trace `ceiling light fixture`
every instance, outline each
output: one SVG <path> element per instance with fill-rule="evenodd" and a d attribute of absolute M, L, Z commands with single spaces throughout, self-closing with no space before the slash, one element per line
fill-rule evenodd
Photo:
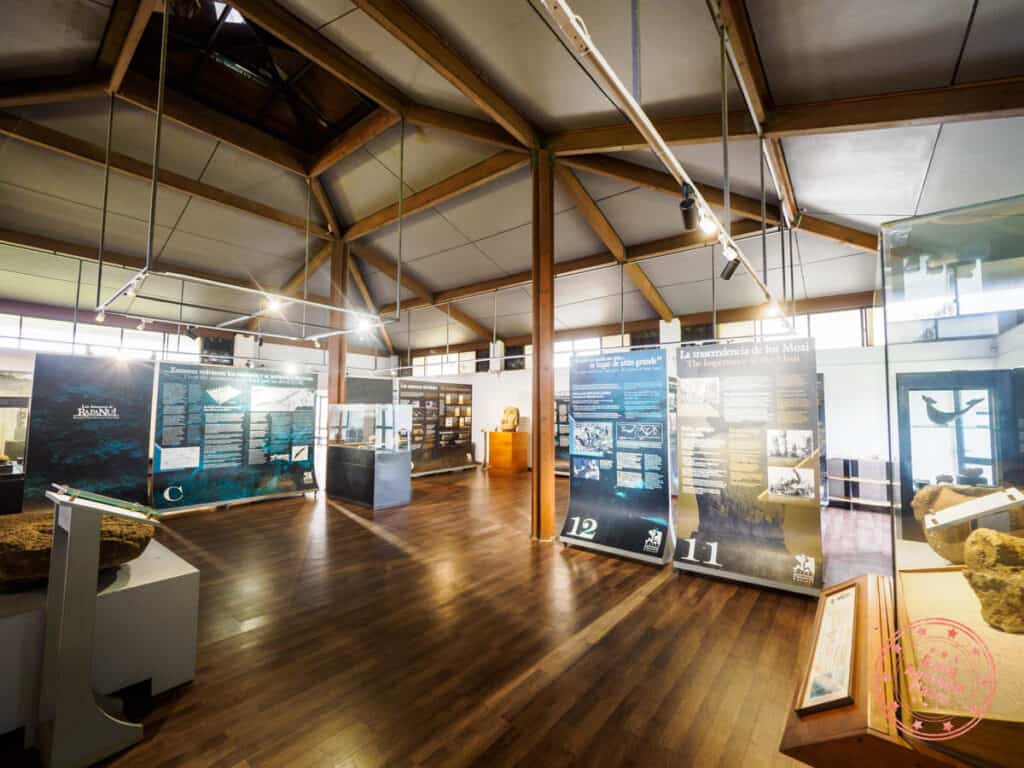
<path fill-rule="evenodd" d="M 693 188 L 688 184 L 684 183 L 682 186 L 682 198 L 679 205 L 684 231 L 693 231 L 698 225 L 698 214 L 700 209 L 696 200 L 693 195 Z"/>
<path fill-rule="evenodd" d="M 714 235 L 718 230 L 718 225 L 714 217 L 710 216 L 703 207 L 700 211 L 700 216 L 699 225 L 701 230 L 708 235 Z"/>
<path fill-rule="evenodd" d="M 95 319 L 97 323 L 104 323 L 106 318 L 105 311 L 101 310 L 96 313 Z"/>
<path fill-rule="evenodd" d="M 721 278 L 726 281 L 730 280 L 736 271 L 740 263 L 739 255 L 735 248 L 728 242 L 723 245 L 723 256 L 726 261 L 726 263 L 720 274 Z"/>

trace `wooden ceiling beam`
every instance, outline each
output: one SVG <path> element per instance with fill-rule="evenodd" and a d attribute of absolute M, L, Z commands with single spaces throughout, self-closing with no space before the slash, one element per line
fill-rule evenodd
<path fill-rule="evenodd" d="M 230 145 L 291 172 L 305 176 L 311 160 L 307 154 L 283 141 L 231 116 L 212 109 L 168 88 L 164 95 L 164 116 L 172 121 Z M 121 99 L 149 112 L 156 112 L 157 85 L 144 77 L 129 72 L 116 95 Z"/>
<path fill-rule="evenodd" d="M 525 148 L 510 134 L 497 124 L 420 104 L 410 104 L 406 111 L 406 119 L 412 124 L 437 128 L 447 131 L 457 133 L 480 142 L 507 149 L 525 152 Z"/>
<path fill-rule="evenodd" d="M 315 177 L 310 177 L 309 182 L 312 194 L 328 226 L 328 230 L 333 237 L 340 238 L 342 233 L 338 219 L 328 193 L 319 178 Z"/>
<path fill-rule="evenodd" d="M 108 79 L 90 72 L 80 76 L 69 76 L 4 82 L 0 83 L 0 108 L 28 106 L 42 104 L 69 102 L 101 97 L 107 92 Z"/>
<path fill-rule="evenodd" d="M 376 305 L 370 292 L 361 268 L 359 260 L 352 255 L 348 262 L 350 274 L 363 301 L 366 310 L 373 314 L 379 314 Z M 377 330 L 390 355 L 396 354 L 393 341 L 386 326 L 380 326 Z"/>
<path fill-rule="evenodd" d="M 305 57 L 391 112 L 402 113 L 409 100 L 399 90 L 296 16 L 272 0 L 231 0 L 230 4 L 248 21 L 256 24 L 296 50 Z"/>
<path fill-rule="evenodd" d="M 1024 115 L 1024 76 L 934 88 L 767 108 L 763 128 L 766 137 L 776 139 L 791 136 L 863 131 L 886 128 L 1005 118 Z M 544 144 L 559 156 L 645 149 L 647 145 L 640 133 L 629 122 L 613 125 L 571 130 L 548 136 Z M 669 145 L 701 144 L 721 141 L 721 115 L 713 114 L 679 117 L 652 121 Z M 754 140 L 758 137 L 746 112 L 730 112 L 729 127 L 730 138 Z"/>
<path fill-rule="evenodd" d="M 453 175 L 434 185 L 404 198 L 403 203 L 403 216 L 409 216 L 455 197 L 523 167 L 530 161 L 526 154 L 512 151 L 504 151 Z M 397 221 L 399 213 L 399 206 L 396 202 L 352 224 L 344 235 L 344 239 L 351 242 Z"/>
<path fill-rule="evenodd" d="M 637 263 L 626 263 L 628 250 L 601 209 L 571 169 L 559 162 L 555 165 L 556 176 L 575 203 L 577 208 L 590 227 L 617 261 L 624 264 L 624 272 L 654 310 L 664 320 L 671 320 L 673 316 L 671 309 L 658 290 Z"/>
<path fill-rule="evenodd" d="M 307 173 L 311 176 L 317 177 L 380 135 L 400 121 L 400 116 L 383 108 L 379 108 L 328 143 L 311 163 Z"/>
<path fill-rule="evenodd" d="M 137 48 L 140 43 L 151 16 L 156 11 L 159 0 L 117 0 L 109 16 L 108 23 L 98 53 L 95 65 L 97 70 L 104 73 L 109 72 L 108 91 L 115 94 L 121 87 Z"/>
<path fill-rule="evenodd" d="M 305 232 L 306 226 L 305 219 L 167 170 L 160 169 L 157 180 L 163 186 L 242 213 Z M 103 148 L 8 113 L 0 112 L 0 135 L 5 135 L 32 145 L 101 167 L 105 164 L 105 153 Z M 111 168 L 117 172 L 149 182 L 151 175 L 151 166 L 147 163 L 119 153 L 111 153 Z M 311 225 L 310 234 L 323 239 L 332 239 L 331 235 L 321 225 Z"/>
<path fill-rule="evenodd" d="M 532 273 L 529 270 L 436 292 L 432 299 L 422 298 L 403 300 L 401 308 L 412 310 L 441 305 L 447 301 L 455 301 L 511 288 L 527 286 L 532 282 Z M 663 255 L 706 247 L 718 242 L 716 237 L 696 231 L 626 247 L 626 262 L 630 264 Z M 555 277 L 578 273 L 597 268 L 608 267 L 619 262 L 609 250 L 588 256 L 554 263 Z M 741 219 L 734 224 L 734 236 L 739 237 L 760 232 L 760 223 Z M 394 303 L 380 307 L 383 314 L 394 312 Z"/>
<path fill-rule="evenodd" d="M 354 0 L 355 5 L 372 18 L 404 45 L 427 63 L 526 147 L 530 148 L 538 146 L 538 135 L 532 125 L 506 100 L 500 95 L 428 25 L 399 0 Z"/>

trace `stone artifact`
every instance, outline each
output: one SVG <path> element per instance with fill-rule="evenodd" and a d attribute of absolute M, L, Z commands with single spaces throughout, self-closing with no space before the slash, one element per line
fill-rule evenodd
<path fill-rule="evenodd" d="M 518 407 L 506 407 L 503 412 L 500 431 L 513 432 L 517 431 L 520 416 Z"/>
<path fill-rule="evenodd" d="M 924 527 L 924 518 L 928 513 L 938 511 L 957 504 L 1001 490 L 999 487 L 983 487 L 938 484 L 924 486 L 915 495 L 911 503 L 915 519 Z M 963 523 L 936 530 L 924 530 L 927 542 L 937 554 L 954 564 L 962 564 L 964 560 L 964 544 L 972 530 L 972 522 L 968 521 Z"/>
<path fill-rule="evenodd" d="M 10 515 L 0 515 L 0 586 L 20 586 L 47 579 L 49 572 L 49 560 L 53 531 L 53 511 L 37 511 Z M 104 515 L 102 519 L 100 554 L 100 570 L 118 567 L 142 554 L 154 534 L 154 526 L 129 520 Z"/>
<path fill-rule="evenodd" d="M 969 535 L 964 548 L 966 569 L 964 575 L 980 601 L 983 619 L 991 626 L 1002 631 L 1024 634 L 1024 539 L 989 529 L 979 528 Z"/>

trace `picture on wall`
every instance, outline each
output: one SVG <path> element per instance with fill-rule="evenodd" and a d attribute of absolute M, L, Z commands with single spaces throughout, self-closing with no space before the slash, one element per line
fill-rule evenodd
<path fill-rule="evenodd" d="M 678 352 L 677 455 L 679 483 L 676 522 L 675 566 L 679 568 L 814 594 L 821 588 L 823 573 L 819 498 L 818 403 L 813 340 L 736 342 L 683 346 Z"/>

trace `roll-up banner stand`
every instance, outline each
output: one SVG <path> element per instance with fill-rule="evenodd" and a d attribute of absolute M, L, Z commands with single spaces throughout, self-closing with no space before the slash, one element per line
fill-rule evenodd
<path fill-rule="evenodd" d="M 569 395 L 556 393 L 555 398 L 555 475 L 567 477 L 570 475 L 569 469 L 570 463 L 569 434 Z"/>
<path fill-rule="evenodd" d="M 658 349 L 573 357 L 570 373 L 569 432 L 570 442 L 570 500 L 560 542 L 662 564 L 671 552 L 672 523 L 670 498 L 666 352 Z"/>
<path fill-rule="evenodd" d="M 181 510 L 273 496 L 292 495 L 316 489 L 314 474 L 316 374 L 290 374 L 276 370 L 248 369 L 164 362 L 159 366 L 154 454 L 153 500 L 155 508 Z"/>
<path fill-rule="evenodd" d="M 676 511 L 676 541 L 674 563 L 676 568 L 814 595 L 821 590 L 823 573 L 819 493 L 818 396 L 813 339 L 691 345 L 678 349 L 679 496 Z"/>
<path fill-rule="evenodd" d="M 154 367 L 152 363 L 108 358 L 38 354 L 35 358 L 26 464 L 25 509 L 51 506 L 44 496 L 51 483 L 67 483 L 77 488 L 143 504 L 148 501 L 147 487 Z"/>

